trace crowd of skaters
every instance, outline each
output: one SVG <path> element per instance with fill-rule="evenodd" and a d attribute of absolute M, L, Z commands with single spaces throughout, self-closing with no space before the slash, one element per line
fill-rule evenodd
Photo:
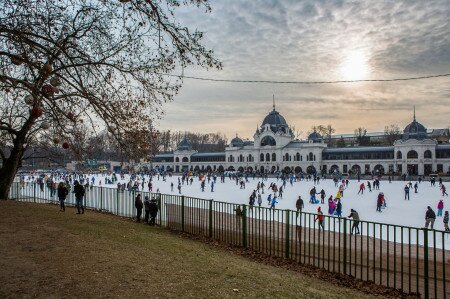
<path fill-rule="evenodd" d="M 85 188 L 91 188 L 95 185 L 99 186 L 116 184 L 119 192 L 144 191 L 146 185 L 150 192 L 154 192 L 154 180 L 166 181 L 167 177 L 172 177 L 172 173 L 161 173 L 156 172 L 148 174 L 131 174 L 127 182 L 119 182 L 125 180 L 126 175 L 113 173 L 107 174 L 78 173 L 64 174 L 38 175 L 22 176 L 20 180 L 22 186 L 34 181 L 42 192 L 47 186 L 52 196 L 58 196 L 61 204 L 61 211 L 65 211 L 64 201 L 70 191 L 74 192 L 77 204 L 77 213 L 84 213 L 82 201 Z M 227 179 L 234 181 L 240 189 L 245 189 L 250 178 L 258 180 L 256 189 L 252 191 L 248 202 L 251 207 L 257 204 L 259 207 L 263 206 L 263 197 L 265 197 L 269 208 L 275 209 L 282 197 L 287 185 L 293 186 L 294 181 L 310 181 L 314 183 L 314 187 L 310 191 L 309 204 L 325 204 L 326 192 L 322 188 L 318 193 L 315 185 L 320 185 L 320 181 L 324 179 L 318 175 L 288 174 L 290 175 L 281 174 L 276 176 L 276 182 L 268 183 L 268 174 L 239 174 L 231 172 L 225 173 L 211 173 L 195 175 L 190 172 L 184 172 L 177 180 L 178 193 L 182 194 L 183 185 L 193 185 L 194 181 L 199 180 L 201 192 L 205 192 L 207 184 L 212 193 L 219 178 L 222 184 Z M 328 196 L 328 216 L 342 217 L 342 199 L 345 191 L 349 186 L 349 180 L 334 176 L 333 180 L 337 190 L 336 195 L 332 194 Z M 430 206 L 426 212 L 426 223 L 424 227 L 433 226 L 435 217 L 443 217 L 444 227 L 448 232 L 448 210 L 443 213 L 444 207 L 444 201 L 440 200 L 437 207 L 437 216 Z M 359 182 L 359 189 L 358 194 L 363 194 L 367 187 L 369 192 L 380 189 L 380 179 L 376 176 L 373 181 Z M 410 200 L 410 190 L 419 193 L 419 186 L 423 180 L 419 177 L 418 182 L 406 184 L 404 188 L 405 200 Z M 387 207 L 386 199 L 382 191 L 376 197 L 376 211 L 380 212 Z M 441 178 L 439 178 L 439 187 L 443 196 L 449 196 Z M 305 206 L 300 196 L 296 204 L 297 211 Z M 348 217 L 359 220 L 359 214 L 351 208 L 351 213 Z M 320 206 L 316 211 L 319 218 L 315 219 L 320 222 L 324 213 Z M 141 206 L 137 199 L 135 204 L 137 211 L 140 206 L 147 211 L 145 200 Z M 430 178 L 431 187 L 436 185 L 436 178 Z M 171 181 L 171 191 L 174 192 L 174 182 Z M 158 187 L 155 193 L 160 193 Z M 315 196 L 320 194 L 320 200 Z M 393 180 L 389 176 L 389 183 Z M 144 222 L 148 222 L 147 217 Z"/>

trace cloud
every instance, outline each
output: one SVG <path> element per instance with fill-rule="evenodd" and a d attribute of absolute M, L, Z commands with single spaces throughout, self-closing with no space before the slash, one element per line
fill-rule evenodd
<path fill-rule="evenodd" d="M 257 1 L 231 0 L 227 1 L 211 1 L 213 12 L 206 15 L 194 8 L 183 9 L 176 15 L 183 24 L 206 32 L 206 44 L 214 50 L 225 66 L 222 71 L 207 71 L 196 68 L 186 70 L 189 75 L 215 78 L 267 80 L 341 80 L 342 76 L 339 67 L 351 51 L 357 50 L 366 53 L 370 70 L 370 78 L 389 78 L 413 76 L 448 72 L 450 68 L 450 1 L 424 1 L 420 0 L 400 1 L 337 1 L 333 0 L 309 1 Z M 398 123 L 401 127 L 410 121 L 412 106 L 416 105 L 422 122 L 428 127 L 445 127 L 449 125 L 450 78 L 390 83 L 358 83 L 335 85 L 287 85 L 265 84 L 238 84 L 185 80 L 182 90 L 172 103 L 165 105 L 166 117 L 161 123 L 161 128 L 204 131 L 221 131 L 230 136 L 237 131 L 244 137 L 252 137 L 256 125 L 261 123 L 266 114 L 271 111 L 272 93 L 276 96 L 278 110 L 285 116 L 289 124 L 308 130 L 313 124 L 332 123 L 339 133 L 352 132 L 355 127 L 364 126 L 372 131 L 381 131 L 386 123 Z"/>

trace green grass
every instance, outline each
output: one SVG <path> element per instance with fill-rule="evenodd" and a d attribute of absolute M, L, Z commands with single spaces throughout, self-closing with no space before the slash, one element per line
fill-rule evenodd
<path fill-rule="evenodd" d="M 285 298 L 358 298 L 370 296 L 351 289 L 347 289 L 288 270 L 255 262 L 235 254 L 224 249 L 181 237 L 164 229 L 146 226 L 113 216 L 89 211 L 83 215 L 76 215 L 74 209 L 68 208 L 65 213 L 59 212 L 56 206 L 1 201 L 0 206 L 0 270 L 0 297 L 103 297 L 210 298 L 242 297 Z"/>

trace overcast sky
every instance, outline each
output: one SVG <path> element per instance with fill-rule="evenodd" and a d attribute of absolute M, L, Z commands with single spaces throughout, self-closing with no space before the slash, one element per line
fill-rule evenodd
<path fill-rule="evenodd" d="M 199 9 L 182 9 L 177 16 L 182 23 L 206 32 L 206 45 L 213 49 L 223 64 L 223 71 L 206 71 L 199 69 L 187 69 L 187 75 L 221 79 L 294 81 L 364 79 L 382 79 L 450 73 L 450 1 L 413 0 L 403 1 L 283 1 L 211 0 L 212 13 L 205 14 Z M 303 132 L 303 138 L 313 125 L 333 125 L 337 133 L 350 133 L 361 126 L 371 131 L 383 131 L 385 125 L 398 124 L 402 130 L 412 119 L 413 105 L 416 105 L 417 120 L 429 128 L 441 128 L 450 126 L 450 77 L 435 79 L 389 83 L 350 83 L 335 85 L 302 85 L 231 83 L 198 81 L 185 79 L 181 92 L 165 108 L 166 115 L 160 123 L 161 129 L 184 130 L 199 132 L 223 132 L 230 138 L 237 133 L 240 137 L 252 139 L 255 130 L 272 108 L 272 94 L 275 94 L 276 108 L 285 118 L 289 125 Z"/>

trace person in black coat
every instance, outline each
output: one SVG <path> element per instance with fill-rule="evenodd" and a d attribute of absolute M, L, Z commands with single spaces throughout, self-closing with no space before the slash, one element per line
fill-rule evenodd
<path fill-rule="evenodd" d="M 75 194 L 77 211 L 77 214 L 84 214 L 83 198 L 85 194 L 85 190 L 83 186 L 76 180 L 74 183 L 74 189 L 73 193 Z"/>
<path fill-rule="evenodd" d="M 140 222 L 141 216 L 142 215 L 143 203 L 141 199 L 141 194 L 138 194 L 135 199 L 135 207 L 137 211 L 137 222 Z"/>
<path fill-rule="evenodd" d="M 58 186 L 57 191 L 58 198 L 60 202 L 60 211 L 66 212 L 65 211 L 65 200 L 69 192 L 67 188 L 64 184 L 63 182 L 60 182 Z"/>
<path fill-rule="evenodd" d="M 153 198 L 150 202 L 149 206 L 150 210 L 150 220 L 149 224 L 153 226 L 155 225 L 156 218 L 158 213 L 159 207 L 158 207 L 156 199 Z"/>
<path fill-rule="evenodd" d="M 436 218 L 435 212 L 432 210 L 430 206 L 428 206 L 427 209 L 425 217 L 426 222 L 425 223 L 425 228 L 428 228 L 428 226 L 431 222 L 431 229 L 433 229 L 435 220 Z"/>
<path fill-rule="evenodd" d="M 145 214 L 144 222 L 148 224 L 149 222 L 150 206 L 150 201 L 148 196 L 145 196 L 144 202 Z"/>

